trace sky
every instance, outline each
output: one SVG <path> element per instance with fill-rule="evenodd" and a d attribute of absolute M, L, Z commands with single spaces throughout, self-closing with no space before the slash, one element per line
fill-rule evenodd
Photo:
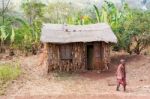
<path fill-rule="evenodd" d="M 102 2 L 105 0 L 41 0 L 41 1 L 46 3 L 47 4 L 50 2 L 54 2 L 58 1 L 63 2 L 70 2 L 74 4 L 75 4 L 80 7 L 84 7 L 88 5 L 91 5 L 95 3 L 99 5 L 102 5 Z M 135 7 L 139 7 L 144 8 L 144 6 L 142 4 L 143 1 L 146 1 L 150 3 L 150 0 L 109 0 L 107 1 L 112 1 L 113 2 L 117 5 L 121 5 L 121 1 L 125 1 L 130 5 L 128 6 Z M 26 0 L 11 0 L 10 6 L 11 5 L 13 5 L 13 9 L 16 10 L 20 10 L 19 7 L 20 9 L 20 4 L 24 1 Z M 1 1 L 3 0 L 0 0 L 0 8 L 1 6 Z M 4 0 L 6 2 L 9 0 Z"/>

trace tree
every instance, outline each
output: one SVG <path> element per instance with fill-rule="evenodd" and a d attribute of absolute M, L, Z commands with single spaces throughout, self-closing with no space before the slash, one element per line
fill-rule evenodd
<path fill-rule="evenodd" d="M 127 50 L 129 43 L 125 41 L 131 41 L 127 38 L 129 38 L 129 35 L 126 33 L 125 32 L 124 25 L 123 27 L 124 22 L 131 19 L 132 17 L 132 13 L 129 8 L 127 4 L 125 3 L 123 3 L 123 5 L 120 11 L 118 8 L 113 4 L 115 3 L 109 2 L 105 0 L 103 6 L 102 4 L 102 8 L 100 9 L 99 9 L 94 5 L 95 10 L 97 19 L 97 22 L 104 22 L 109 24 L 113 30 L 117 37 L 118 41 L 118 42 L 114 47 L 115 51 L 116 50 L 124 49 Z"/>
<path fill-rule="evenodd" d="M 2 24 L 4 25 L 5 18 L 5 14 L 7 10 L 8 6 L 10 2 L 10 0 L 3 0 L 1 1 L 2 7 L 1 11 L 0 16 L 2 16 Z"/>
<path fill-rule="evenodd" d="M 38 2 L 34 0 L 28 1 L 28 0 L 22 4 L 22 8 L 24 12 L 26 17 L 29 21 L 30 24 L 33 24 L 33 21 L 37 19 L 42 19 L 44 15 L 44 9 L 46 5 L 40 2 Z"/>
<path fill-rule="evenodd" d="M 0 19 L 2 19 L 2 23 L 0 20 L 0 52 L 5 52 L 4 43 L 8 36 L 8 32 L 6 32 L 6 29 L 7 27 L 5 23 L 5 14 L 7 10 L 8 6 L 10 2 L 10 0 L 3 0 L 1 1 L 2 5 L 2 9 L 0 9 L 1 13 L 0 11 Z"/>
<path fill-rule="evenodd" d="M 135 11 L 134 9 L 133 16 L 132 20 L 129 21 L 124 23 L 125 31 L 125 32 L 129 34 L 130 38 L 129 38 L 131 42 L 128 43 L 130 43 L 129 47 L 131 47 L 131 51 L 137 53 L 135 54 L 140 54 L 142 50 L 143 50 L 148 46 L 150 45 L 150 21 L 149 16 L 150 18 L 150 12 Z"/>
<path fill-rule="evenodd" d="M 78 11 L 77 7 L 76 10 L 73 5 L 71 3 L 59 2 L 55 2 L 53 3 L 49 3 L 47 9 L 47 11 L 45 15 L 46 19 L 45 21 L 47 22 L 54 23 L 63 23 L 61 24 L 66 23 L 67 23 L 67 19 L 70 18 L 70 20 L 74 21 L 74 17 L 75 18 Z"/>
<path fill-rule="evenodd" d="M 33 1 L 27 1 L 22 4 L 22 8 L 24 12 L 27 19 L 28 21 L 29 19 L 29 24 L 30 24 L 29 28 L 30 30 L 26 32 L 27 34 L 28 35 L 24 34 L 24 41 L 25 39 L 24 43 L 26 44 L 25 49 L 29 49 L 34 47 L 32 46 L 37 46 L 39 45 L 41 29 L 43 20 L 44 20 L 44 16 L 45 8 L 46 5 L 42 3 L 35 0 L 31 0 Z M 24 27 L 21 28 L 25 31 L 27 29 Z M 35 49 L 31 49 L 32 51 Z M 35 52 L 34 52 L 32 53 L 37 53 Z M 19 29 L 18 31 L 20 31 Z"/>

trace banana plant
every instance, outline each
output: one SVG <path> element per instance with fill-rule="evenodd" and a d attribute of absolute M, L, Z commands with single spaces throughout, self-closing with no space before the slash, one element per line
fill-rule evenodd
<path fill-rule="evenodd" d="M 6 28 L 3 24 L 3 26 L 0 26 L 0 36 L 1 42 L 3 42 L 7 39 L 8 35 L 6 32 L 6 31 L 5 27 Z"/>
<path fill-rule="evenodd" d="M 6 29 L 4 25 L 2 26 L 0 26 L 0 42 L 1 40 L 0 47 L 0 51 L 1 53 L 4 49 L 5 52 L 4 45 L 4 41 L 7 39 L 8 35 L 6 31 Z"/>
<path fill-rule="evenodd" d="M 95 4 L 94 6 L 95 12 L 96 14 L 97 22 L 100 23 L 100 13 L 98 8 Z"/>
<path fill-rule="evenodd" d="M 15 40 L 15 32 L 13 26 L 12 29 L 10 39 L 10 40 L 12 44 Z"/>

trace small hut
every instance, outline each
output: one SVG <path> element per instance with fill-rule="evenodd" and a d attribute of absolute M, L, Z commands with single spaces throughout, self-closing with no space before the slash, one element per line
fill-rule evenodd
<path fill-rule="evenodd" d="M 110 61 L 110 47 L 111 43 L 115 43 L 117 42 L 117 38 L 116 37 L 112 31 L 109 25 L 105 23 L 97 23 L 99 24 L 81 25 L 74 25 L 54 24 L 45 24 L 43 25 L 41 37 L 41 41 L 45 44 L 47 53 L 47 58 L 45 59 L 46 63 L 47 61 L 48 71 L 55 71 L 53 70 L 60 71 L 73 71 L 92 70 L 102 70 L 106 68 L 108 68 Z"/>

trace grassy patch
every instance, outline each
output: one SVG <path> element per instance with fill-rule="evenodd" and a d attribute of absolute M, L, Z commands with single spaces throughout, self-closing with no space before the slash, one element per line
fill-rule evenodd
<path fill-rule="evenodd" d="M 11 81 L 15 79 L 19 76 L 21 72 L 20 68 L 18 64 L 12 64 L 8 63 L 10 64 L 0 64 L 0 95 L 3 95 L 7 87 Z"/>

